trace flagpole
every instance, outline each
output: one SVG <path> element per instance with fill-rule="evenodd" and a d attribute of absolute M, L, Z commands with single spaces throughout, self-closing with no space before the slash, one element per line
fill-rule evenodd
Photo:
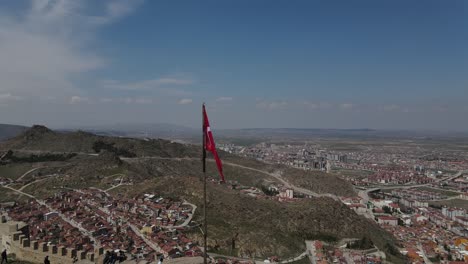
<path fill-rule="evenodd" d="M 203 256 L 204 260 L 204 264 L 207 264 L 207 185 L 206 180 L 207 182 L 206 171 L 206 151 L 205 146 L 206 140 L 205 129 L 204 125 L 205 125 L 204 103 L 203 102 L 202 109 L 202 127 L 203 135 L 202 143 L 203 141 L 202 151 L 203 155 L 202 153 L 203 181 L 203 186 L 204 192 L 203 190 L 204 204 L 204 230 L 203 234 L 204 238 L 204 252 Z"/>

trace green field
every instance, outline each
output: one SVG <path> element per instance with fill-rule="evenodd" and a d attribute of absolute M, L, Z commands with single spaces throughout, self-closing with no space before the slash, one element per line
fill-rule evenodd
<path fill-rule="evenodd" d="M 19 164 L 12 164 L 0 165 L 0 177 L 2 177 L 9 178 L 14 180 L 18 178 L 28 171 L 32 169 L 34 167 L 30 164 L 23 163 Z"/>

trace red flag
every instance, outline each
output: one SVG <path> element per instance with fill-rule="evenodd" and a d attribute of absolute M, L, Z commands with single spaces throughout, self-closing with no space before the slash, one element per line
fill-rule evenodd
<path fill-rule="evenodd" d="M 222 183 L 223 182 L 225 181 L 223 172 L 222 168 L 222 164 L 220 159 L 217 153 L 215 144 L 211 130 L 207 114 L 205 109 L 205 105 L 203 105 L 203 121 L 204 145 L 204 149 L 211 152 L 213 154 L 221 179 Z"/>

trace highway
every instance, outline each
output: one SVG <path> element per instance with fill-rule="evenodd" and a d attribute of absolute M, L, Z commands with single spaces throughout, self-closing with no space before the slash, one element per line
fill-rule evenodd
<path fill-rule="evenodd" d="M 437 183 L 445 181 L 450 181 L 459 177 L 463 175 L 464 174 L 468 174 L 468 170 L 463 170 L 451 176 L 444 178 L 435 180 L 434 182 L 424 184 L 404 185 L 390 185 L 374 186 L 371 188 L 366 190 L 367 193 L 379 190 L 392 189 L 397 189 L 395 188 L 402 189 L 407 189 L 420 187 L 424 187 Z"/>

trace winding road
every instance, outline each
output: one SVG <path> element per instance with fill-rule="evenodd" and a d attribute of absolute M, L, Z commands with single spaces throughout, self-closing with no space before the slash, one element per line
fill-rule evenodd
<path fill-rule="evenodd" d="M 340 201 L 339 197 L 333 194 L 327 193 L 317 193 L 307 189 L 293 185 L 282 178 L 281 173 L 278 171 L 274 173 L 270 173 L 270 172 L 242 165 L 235 163 L 223 161 L 223 165 L 227 165 L 229 166 L 236 167 L 253 171 L 267 175 L 274 178 L 281 183 L 287 188 L 293 189 L 296 192 L 315 197 L 324 197 L 331 198 L 337 201 Z M 184 160 L 197 161 L 201 159 L 195 158 L 177 158 L 155 157 L 140 157 L 138 158 L 121 158 L 122 160 L 132 162 L 130 161 L 135 161 L 147 159 L 166 160 L 173 160 L 180 161 Z M 214 159 L 206 159 L 210 162 L 214 162 Z"/>
<path fill-rule="evenodd" d="M 38 168 L 34 168 L 28 171 L 21 176 L 17 179 L 15 180 L 17 181 L 21 181 L 24 177 L 33 172 L 39 169 L 44 168 L 42 167 L 36 167 Z"/>

